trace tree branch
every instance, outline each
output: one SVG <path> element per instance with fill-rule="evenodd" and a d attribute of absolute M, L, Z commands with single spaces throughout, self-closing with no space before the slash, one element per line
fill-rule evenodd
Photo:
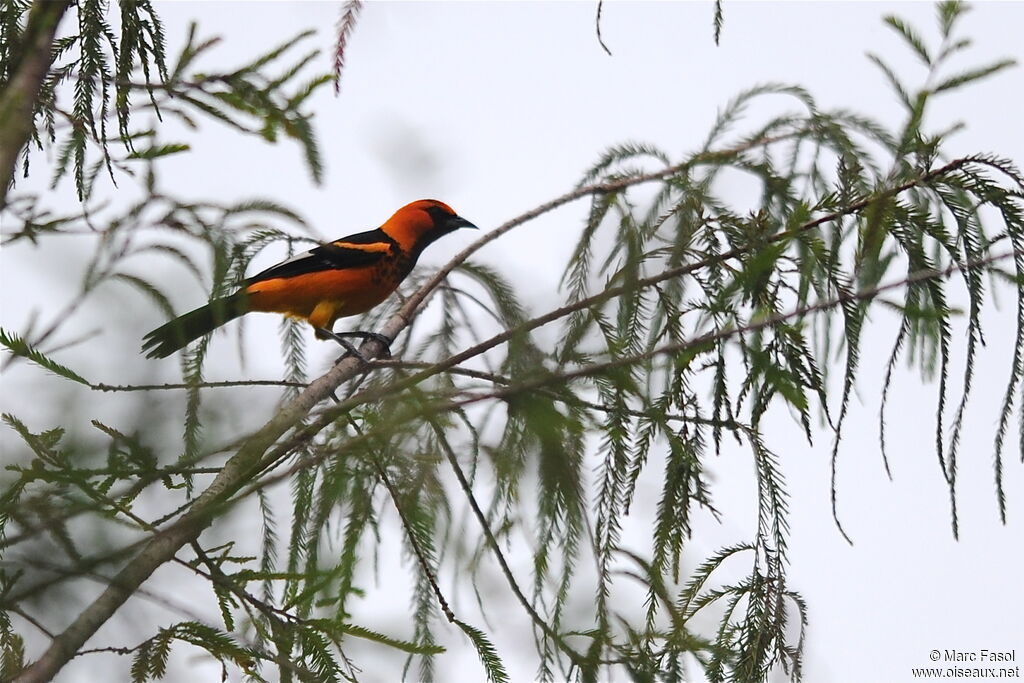
<path fill-rule="evenodd" d="M 59 22 L 71 4 L 71 0 L 37 0 L 30 11 L 27 25 L 20 39 L 22 47 L 13 76 L 0 94 L 0 210 L 6 207 L 8 190 L 13 181 L 18 158 L 33 132 L 33 119 L 39 91 L 48 72 L 52 61 L 52 47 Z"/>
<path fill-rule="evenodd" d="M 509 340 L 514 337 L 632 290 L 652 286 L 665 280 L 686 275 L 712 264 L 741 256 L 747 252 L 746 248 L 738 247 L 704 259 L 640 279 L 628 285 L 608 288 L 591 296 L 527 321 L 446 359 L 426 366 L 419 372 L 382 387 L 368 389 L 331 407 L 294 434 L 289 442 L 279 445 L 273 454 L 265 460 L 264 468 L 270 467 L 298 445 L 309 440 L 339 417 L 361 404 L 382 399 L 407 389 L 438 373 L 448 371 L 459 364 Z M 390 321 L 389 325 L 415 310 L 419 303 L 456 267 L 477 250 L 511 229 L 575 199 L 599 193 L 617 191 L 636 184 L 660 179 L 681 171 L 688 164 L 680 164 L 660 171 L 615 181 L 581 187 L 519 216 L 483 236 L 458 254 L 406 302 Z M 838 210 L 767 237 L 764 243 L 768 244 L 793 237 L 835 220 L 860 211 L 879 199 L 894 196 L 972 163 L 988 163 L 984 158 L 963 157 L 895 187 L 871 195 Z M 314 459 L 296 463 L 286 471 L 267 480 L 255 482 L 241 492 L 241 497 L 272 484 L 318 462 Z M 508 386 L 502 393 L 510 395 L 517 392 Z M 440 411 L 458 405 L 453 401 Z M 707 156 L 717 156 L 724 152 L 712 152 Z M 374 344 L 378 342 L 368 341 L 363 345 Z M 540 387 L 531 385 L 532 390 Z"/>
<path fill-rule="evenodd" d="M 346 379 L 354 375 L 360 365 L 356 358 L 346 358 L 311 385 L 264 426 L 248 438 L 215 479 L 180 519 L 154 536 L 142 549 L 112 580 L 109 586 L 61 633 L 57 636 L 39 659 L 23 671 L 15 680 L 24 683 L 40 683 L 51 680 L 89 638 L 97 631 L 158 567 L 171 560 L 183 545 L 196 538 L 215 518 L 222 503 L 244 484 L 267 450 L 283 435 L 303 418 L 315 404 L 325 399 Z M 379 342 L 367 342 L 362 352 L 380 353 Z M 402 328 L 400 322 L 392 327 Z"/>
<path fill-rule="evenodd" d="M 553 640 L 575 665 L 581 665 L 585 658 L 567 644 L 563 638 L 541 617 L 522 591 L 488 523 L 485 515 L 477 502 L 470 483 L 458 462 L 457 457 L 443 437 L 439 442 L 467 500 L 484 533 L 487 543 L 491 549 L 511 590 L 518 601 L 527 612 L 533 622 L 545 635 Z M 440 435 L 440 429 L 436 423 L 432 421 L 432 427 Z"/>
<path fill-rule="evenodd" d="M 174 383 L 139 385 L 110 385 L 101 383 L 89 385 L 91 390 L 104 392 L 124 392 L 162 390 L 181 390 L 199 388 L 218 388 L 248 386 L 270 386 L 303 388 L 307 387 L 308 383 L 283 380 L 229 380 L 225 381 L 214 381 L 191 384 L 187 383 Z"/>
<path fill-rule="evenodd" d="M 229 499 L 257 474 L 276 465 L 291 449 L 272 448 L 290 429 L 300 426 L 290 441 L 309 439 L 352 406 L 401 391 L 515 336 L 564 316 L 622 294 L 635 287 L 643 287 L 692 272 L 709 263 L 737 257 L 745 251 L 739 248 L 635 282 L 626 287 L 615 287 L 532 320 L 381 390 L 369 390 L 332 408 L 309 425 L 298 426 L 315 405 L 327 398 L 345 381 L 361 370 L 361 362 L 354 357 L 345 358 L 304 390 L 263 427 L 248 437 L 214 480 L 179 519 L 155 535 L 113 579 L 110 584 L 50 645 L 40 658 L 14 679 L 22 683 L 49 681 L 160 565 L 172 560 L 181 546 L 197 538 L 215 519 Z M 735 151 L 702 153 L 681 164 L 650 173 L 580 187 L 523 214 L 488 233 L 462 251 L 413 294 L 379 331 L 393 340 L 409 325 L 423 301 L 455 267 L 477 250 L 517 226 L 581 197 L 620 191 L 637 184 L 667 178 L 699 162 Z M 867 197 L 843 209 L 770 237 L 769 242 L 784 239 L 858 211 L 882 197 L 898 194 L 965 165 L 974 159 L 963 157 L 890 190 Z M 363 358 L 375 358 L 385 350 L 380 342 L 370 338 L 359 347 Z M 760 140 L 743 146 L 747 148 L 772 141 Z M 464 402 L 439 405 L 440 411 Z M 657 351 L 668 352 L 668 346 Z"/>
<path fill-rule="evenodd" d="M 870 301 L 885 292 L 932 279 L 944 277 L 957 272 L 990 265 L 1023 254 L 1016 250 L 972 260 L 968 260 L 961 264 L 955 263 L 941 269 L 928 269 L 915 272 L 909 276 L 893 282 L 838 296 L 832 299 L 798 307 L 787 312 L 771 315 L 741 327 L 728 328 L 704 334 L 684 341 L 667 344 L 638 354 L 627 356 L 604 362 L 591 364 L 568 372 L 552 373 L 510 386 L 456 400 L 444 406 L 440 406 L 439 410 L 454 409 L 489 399 L 504 399 L 527 391 L 531 391 L 553 384 L 563 384 L 572 379 L 597 375 L 616 368 L 629 366 L 659 356 L 676 354 L 737 335 L 759 331 L 789 320 L 799 318 L 809 314 L 833 310 L 844 303 Z"/>

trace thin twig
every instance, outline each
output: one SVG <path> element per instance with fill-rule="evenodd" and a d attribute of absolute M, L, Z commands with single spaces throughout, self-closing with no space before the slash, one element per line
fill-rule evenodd
<path fill-rule="evenodd" d="M 499 545 L 490 528 L 485 515 L 477 502 L 471 486 L 456 457 L 446 440 L 442 438 L 439 442 L 467 500 L 484 533 L 488 543 L 498 562 L 502 572 L 516 598 L 527 612 L 536 626 L 542 630 L 546 636 L 554 640 L 576 665 L 584 663 L 584 658 L 570 646 L 563 639 L 537 612 L 521 590 Z M 440 436 L 440 427 L 432 420 L 431 425 Z"/>
<path fill-rule="evenodd" d="M 362 0 L 349 0 L 344 7 L 337 26 L 337 38 L 335 47 L 333 71 L 334 81 L 334 89 L 336 95 L 340 93 L 341 76 L 344 69 L 346 52 L 348 41 L 357 21 L 363 6 Z"/>
<path fill-rule="evenodd" d="M 433 591 L 443 613 L 450 623 L 455 623 L 457 619 L 440 589 L 433 571 L 426 559 L 425 555 L 413 531 L 413 526 L 402 507 L 398 490 L 391 481 L 384 466 L 380 461 L 375 452 L 370 451 L 370 457 L 373 465 L 389 493 L 395 508 L 398 513 L 416 557 Z M 359 435 L 363 435 L 363 429 L 350 417 L 348 421 L 350 425 Z"/>
<path fill-rule="evenodd" d="M 636 417 L 649 417 L 650 413 L 643 410 L 614 408 L 610 406 L 580 398 L 574 395 L 544 390 L 546 396 L 561 403 L 605 413 L 615 410 Z M 459 367 L 445 369 L 446 373 L 485 381 L 502 386 L 511 386 L 515 383 L 512 378 L 494 373 Z M 667 420 L 721 427 L 732 430 L 748 428 L 741 423 L 734 420 L 718 420 L 696 416 L 673 414 L 669 413 L 662 416 Z M 368 365 L 372 368 L 426 369 L 432 367 L 433 363 L 418 361 L 404 361 L 399 358 L 389 360 L 374 360 Z M 457 393 L 468 393 L 468 389 L 460 389 Z"/>
<path fill-rule="evenodd" d="M 306 388 L 308 383 L 283 380 L 231 380 L 229 381 L 217 381 L 193 383 L 173 383 L 141 385 L 110 385 L 101 383 L 89 385 L 92 390 L 106 392 L 120 392 L 193 389 L 198 388 L 216 388 L 250 386 L 269 386 Z"/>
<path fill-rule="evenodd" d="M 601 30 L 601 21 L 603 5 L 603 0 L 599 0 L 597 4 L 595 23 L 596 33 L 597 39 L 600 45 L 607 54 L 608 56 L 612 56 L 612 53 L 603 40 Z"/>
<path fill-rule="evenodd" d="M 21 617 L 49 638 L 52 639 L 56 636 L 40 622 L 32 616 L 17 606 L 12 605 L 4 608 L 8 611 Z"/>
<path fill-rule="evenodd" d="M 401 505 L 398 491 L 391 481 L 386 471 L 375 455 L 372 455 L 372 461 L 381 479 L 388 491 L 397 512 L 407 532 L 407 536 L 419 563 L 433 591 L 443 613 L 450 623 L 455 623 L 457 619 L 440 589 L 432 569 L 428 563 L 420 545 L 413 532 L 411 523 Z"/>
<path fill-rule="evenodd" d="M 38 558 L 18 557 L 5 560 L 4 564 L 29 566 L 39 571 L 47 571 L 58 575 L 63 580 L 82 578 L 88 579 L 101 584 L 110 585 L 112 578 L 98 572 L 78 566 L 70 569 Z M 183 604 L 144 588 L 139 588 L 136 592 L 141 597 L 172 612 L 191 620 L 201 623 L 207 623 L 204 617 Z M 23 593 L 9 601 L 13 604 L 22 601 L 30 595 Z M 5 604 L 3 609 L 11 609 Z"/>

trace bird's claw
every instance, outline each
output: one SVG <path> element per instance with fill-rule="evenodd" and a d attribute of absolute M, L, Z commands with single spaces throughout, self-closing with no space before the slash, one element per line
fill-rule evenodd
<path fill-rule="evenodd" d="M 352 356 L 356 357 L 364 364 L 369 364 L 370 360 L 363 356 L 355 346 L 342 337 L 356 337 L 364 339 L 370 339 L 379 342 L 383 348 L 380 356 L 391 359 L 390 345 L 392 340 L 385 335 L 373 332 L 364 332 L 360 331 L 354 332 L 338 333 L 322 328 L 316 328 L 316 335 L 323 339 L 331 339 L 335 341 L 345 349 L 346 353 L 336 359 L 335 364 L 347 357 Z"/>

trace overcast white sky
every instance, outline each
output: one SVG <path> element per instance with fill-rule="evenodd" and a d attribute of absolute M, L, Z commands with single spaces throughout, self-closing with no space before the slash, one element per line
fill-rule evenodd
<path fill-rule="evenodd" d="M 824 108 L 854 108 L 896 127 L 903 114 L 879 72 L 863 57 L 866 49 L 883 55 L 903 74 L 924 78 L 921 67 L 880 19 L 890 11 L 906 18 L 931 42 L 936 36 L 932 3 L 809 3 L 727 2 L 721 47 L 712 44 L 711 3 L 606 3 L 602 34 L 614 56 L 605 55 L 594 36 L 594 3 L 369 3 L 351 39 L 340 99 L 325 91 L 312 102 L 327 168 L 324 186 L 313 187 L 295 145 L 265 146 L 205 122 L 194 153 L 167 163 L 161 175 L 164 188 L 183 197 L 228 199 L 266 196 L 299 209 L 324 239 L 375 227 L 400 205 L 420 197 L 439 197 L 485 230 L 570 189 L 607 146 L 628 140 L 650 141 L 676 157 L 699 147 L 718 111 L 736 93 L 759 82 L 780 81 L 805 86 Z M 992 435 L 1009 362 L 1010 309 L 988 312 L 989 347 L 982 356 L 961 459 L 959 504 L 962 539 L 951 538 L 947 492 L 932 448 L 936 387 L 905 373 L 893 393 L 890 443 L 894 481 L 886 480 L 877 446 L 878 387 L 893 334 L 870 336 L 838 471 L 841 516 L 856 545 L 848 546 L 832 523 L 829 499 L 830 438 L 823 432 L 809 448 L 785 411 L 776 409 L 770 444 L 782 455 L 791 494 L 791 587 L 803 594 L 811 610 L 804 677 L 813 682 L 911 681 L 910 667 L 929 667 L 931 649 L 1012 650 L 1024 661 L 1024 589 L 1018 575 L 1024 560 L 1024 475 L 1015 449 L 1005 455 L 1010 524 L 1000 525 L 992 483 Z M 171 53 L 176 54 L 192 18 L 202 34 L 225 36 L 205 68 L 236 64 L 307 27 L 316 27 L 325 70 L 341 3 L 160 3 Z M 946 153 L 996 152 L 1024 165 L 1024 72 L 1020 67 L 937 103 L 931 127 L 964 118 L 970 127 L 955 137 Z M 577 237 L 586 206 L 579 204 L 544 216 L 479 254 L 516 283 L 535 311 L 552 300 L 566 256 Z M 749 457 L 736 449 L 712 462 L 723 523 L 704 520 L 698 525 L 689 560 L 696 563 L 721 546 L 750 538 L 754 512 Z M 134 355 L 140 336 L 161 321 L 156 310 L 133 294 L 118 293 L 125 306 L 98 337 L 65 358 L 111 374 L 96 380 L 120 383 L 116 364 L 96 360 L 113 348 L 133 370 L 148 366 Z M 980 3 L 961 24 L 961 32 L 976 40 L 961 68 L 1012 55 L 1023 62 L 1024 3 Z M 44 253 L 22 246 L 3 253 L 3 326 L 17 331 L 40 302 L 35 291 L 59 292 Z M 53 406 L 25 407 L 24 394 L 49 386 L 36 368 L 23 364 L 3 376 L 2 407 L 44 427 Z M 491 624 L 514 681 L 530 681 L 538 663 L 531 654 L 502 644 L 521 642 L 526 621 Z M 278 366 L 275 320 L 251 323 L 251 333 L 274 341 L 250 347 L 252 376 L 273 376 Z M 403 628 L 409 602 L 402 596 L 363 606 L 366 626 Z M 439 680 L 483 680 L 473 652 L 455 661 L 439 659 Z M 472 238 L 458 233 L 433 246 L 420 265 L 440 264 Z M 625 543 L 641 553 L 650 547 L 639 523 Z M 196 287 L 175 301 L 181 310 L 200 304 L 203 293 Z M 59 680 L 95 680 L 87 664 Z M 214 677 L 217 670 L 190 659 L 182 663 Z M 364 660 L 366 681 L 391 679 L 374 677 L 372 660 Z M 158 372 L 171 378 L 178 365 L 168 360 Z M 317 347 L 315 358 L 325 360 L 334 351 Z M 536 249 L 539 235 L 551 251 Z M 91 329 L 80 319 L 70 329 Z"/>

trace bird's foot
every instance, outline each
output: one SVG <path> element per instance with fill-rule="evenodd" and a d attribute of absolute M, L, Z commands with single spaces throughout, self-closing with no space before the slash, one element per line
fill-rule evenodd
<path fill-rule="evenodd" d="M 324 328 L 316 328 L 316 336 L 322 339 L 329 339 L 333 340 L 343 347 L 346 352 L 341 356 L 334 360 L 335 365 L 346 357 L 351 356 L 358 358 L 364 364 L 368 364 L 369 360 L 362 355 L 354 345 L 342 338 L 342 336 Z"/>
<path fill-rule="evenodd" d="M 322 328 L 316 328 L 316 335 L 322 339 L 330 339 L 335 341 L 345 349 L 347 352 L 334 361 L 336 364 L 346 357 L 353 356 L 361 360 L 364 364 L 368 364 L 369 360 L 362 355 L 355 347 L 354 345 L 344 339 L 344 337 L 351 337 L 374 340 L 380 343 L 383 346 L 382 357 L 387 358 L 391 358 L 390 345 L 392 340 L 386 336 L 378 333 L 358 331 L 350 332 L 338 333 Z"/>

